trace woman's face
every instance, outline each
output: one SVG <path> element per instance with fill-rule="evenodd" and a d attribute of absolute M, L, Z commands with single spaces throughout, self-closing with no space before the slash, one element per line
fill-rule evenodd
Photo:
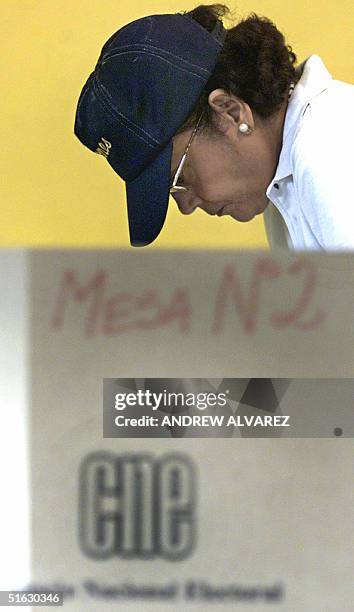
<path fill-rule="evenodd" d="M 188 191 L 172 194 L 182 214 L 190 214 L 198 207 L 209 214 L 221 216 L 228 215 L 239 221 L 246 222 L 263 212 L 267 205 L 266 190 L 275 173 L 280 149 L 274 126 L 263 125 L 260 121 L 256 123 L 252 117 L 252 130 L 250 134 L 243 134 L 238 129 L 240 121 L 228 121 L 221 132 L 198 132 L 192 142 L 178 183 L 188 187 Z M 171 176 L 173 176 L 184 153 L 193 129 L 190 129 L 174 137 Z"/>

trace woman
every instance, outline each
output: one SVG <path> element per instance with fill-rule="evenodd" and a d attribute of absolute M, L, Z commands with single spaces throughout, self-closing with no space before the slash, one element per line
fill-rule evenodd
<path fill-rule="evenodd" d="M 170 193 L 174 197 L 181 212 L 188 215 L 198 207 L 212 215 L 228 215 L 238 221 L 247 221 L 263 213 L 270 244 L 297 249 L 336 250 L 354 248 L 354 191 L 351 186 L 352 154 L 350 143 L 354 142 L 354 86 L 333 80 L 320 58 L 314 55 L 295 69 L 296 57 L 274 24 L 267 19 L 252 15 L 227 31 L 219 20 L 228 10 L 222 5 L 200 6 L 186 14 L 149 16 L 127 25 L 112 36 L 104 46 L 94 72 L 90 76 L 81 93 L 76 114 L 75 133 L 86 146 L 106 157 L 111 166 L 126 182 L 128 212 L 131 243 L 136 246 L 148 244 L 156 238 L 164 223 Z"/>

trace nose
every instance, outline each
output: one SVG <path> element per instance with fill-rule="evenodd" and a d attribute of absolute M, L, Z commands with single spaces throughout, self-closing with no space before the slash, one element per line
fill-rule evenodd
<path fill-rule="evenodd" d="M 172 198 L 173 197 L 176 202 L 181 213 L 185 215 L 190 215 L 195 211 L 198 206 L 198 199 L 190 193 L 182 193 L 180 194 L 173 194 Z"/>

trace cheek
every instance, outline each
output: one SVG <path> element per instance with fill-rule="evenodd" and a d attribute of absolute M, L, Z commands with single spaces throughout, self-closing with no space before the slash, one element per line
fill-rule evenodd
<path fill-rule="evenodd" d="M 214 204 L 239 202 L 264 190 L 270 181 L 268 165 L 268 160 L 265 160 L 261 150 L 256 145 L 245 147 L 240 151 L 218 146 L 218 142 L 204 143 L 196 149 L 191 156 L 191 164 L 186 170 L 186 178 L 192 187 L 194 194 L 204 202 Z"/>
<path fill-rule="evenodd" d="M 274 164 L 268 151 L 265 150 L 262 142 L 257 142 L 251 149 L 245 153 L 243 168 L 243 175 L 249 186 L 257 191 L 260 189 L 265 190 L 274 175 Z"/>
<path fill-rule="evenodd" d="M 217 174 L 214 179 L 211 179 L 203 181 L 196 185 L 196 193 L 201 200 L 212 203 L 221 203 L 232 199 L 237 189 L 235 182 L 230 180 L 226 177 Z"/>
<path fill-rule="evenodd" d="M 193 186 L 196 193 L 201 199 L 210 202 L 217 202 L 226 200 L 234 194 L 237 187 L 238 180 L 229 163 L 220 156 L 216 155 L 207 159 L 201 159 L 194 165 L 193 182 Z"/>

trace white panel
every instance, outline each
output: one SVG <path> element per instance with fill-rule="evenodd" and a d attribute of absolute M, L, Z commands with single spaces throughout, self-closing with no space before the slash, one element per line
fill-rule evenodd
<path fill-rule="evenodd" d="M 27 265 L 28 252 L 16 250 L 2 250 L 0 254 L 0 421 L 0 479 L 1 491 L 0 524 L 1 557 L 0 590 L 7 590 L 24 587 L 28 583 L 30 566 L 29 523 L 30 518 L 29 495 L 29 466 L 28 462 L 29 454 L 27 433 L 28 429 L 28 379 L 29 375 L 28 334 L 29 310 L 28 305 L 29 299 Z"/>

